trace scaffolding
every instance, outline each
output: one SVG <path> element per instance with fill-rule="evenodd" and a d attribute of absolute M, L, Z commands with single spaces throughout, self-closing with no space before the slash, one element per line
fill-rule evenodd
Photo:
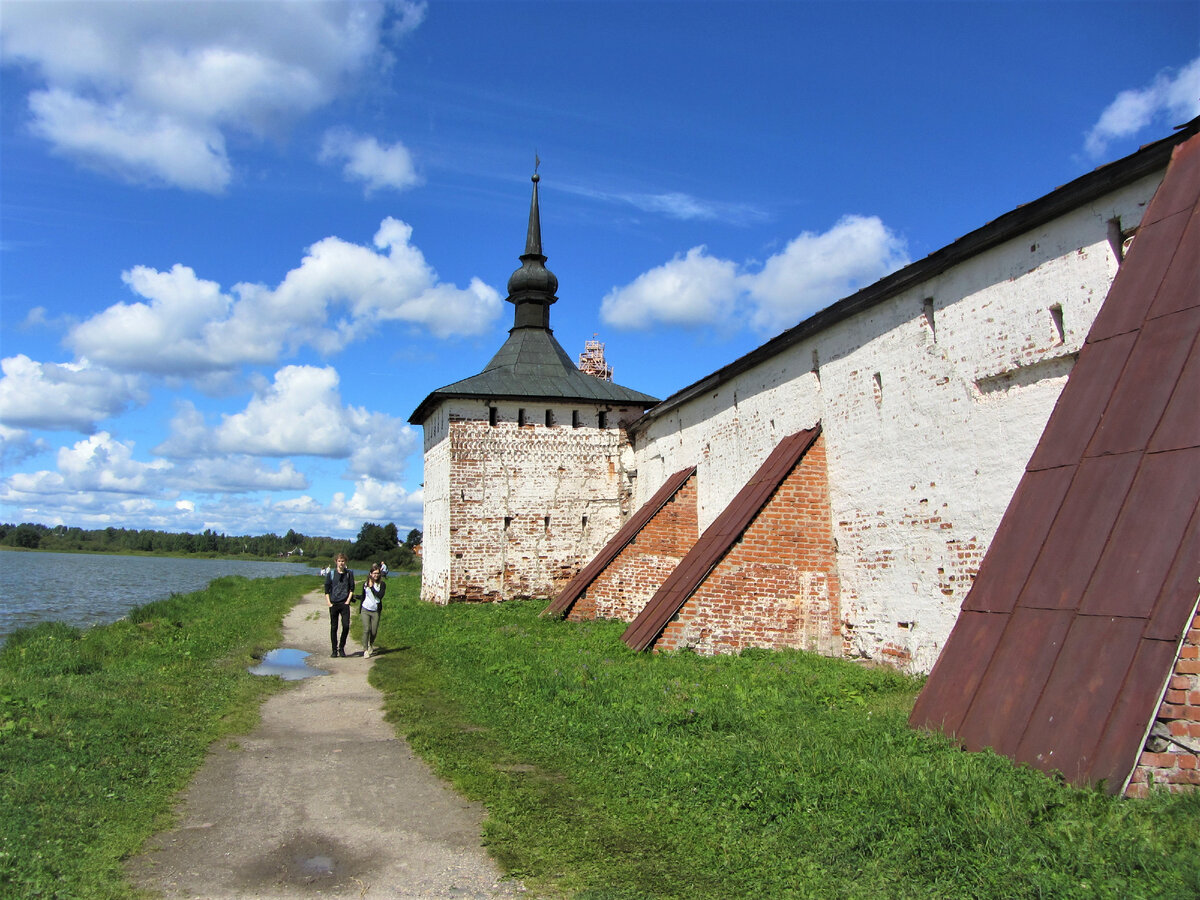
<path fill-rule="evenodd" d="M 578 369 L 585 373 L 602 379 L 611 382 L 613 377 L 613 369 L 607 365 L 604 352 L 604 343 L 596 339 L 597 335 L 593 335 L 593 339 L 585 341 L 585 351 L 579 355 Z"/>

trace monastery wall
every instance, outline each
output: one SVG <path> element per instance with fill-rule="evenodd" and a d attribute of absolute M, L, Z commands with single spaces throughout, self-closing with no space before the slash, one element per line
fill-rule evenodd
<path fill-rule="evenodd" d="M 912 671 L 929 671 L 947 637 L 984 554 L 1116 272 L 1122 238 L 1135 228 L 1162 175 L 1157 173 L 962 262 L 798 341 L 752 367 L 651 413 L 634 428 L 637 505 L 645 502 L 671 473 L 696 463 L 699 530 L 711 524 L 782 437 L 821 422 L 825 442 L 840 599 L 841 634 L 846 654 L 888 660 Z"/>
<path fill-rule="evenodd" d="M 423 520 L 421 574 L 421 599 L 430 602 L 445 603 L 449 595 L 451 553 L 449 523 L 450 459 L 449 424 L 449 409 L 443 404 L 424 422 L 424 447 Z"/>

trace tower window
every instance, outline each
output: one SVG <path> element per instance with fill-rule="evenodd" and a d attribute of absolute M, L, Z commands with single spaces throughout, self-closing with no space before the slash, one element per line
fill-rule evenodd
<path fill-rule="evenodd" d="M 544 516 L 544 530 L 548 532 L 550 525 L 550 516 Z"/>
<path fill-rule="evenodd" d="M 580 414 L 578 410 L 572 410 L 572 427 L 577 428 L 581 426 L 581 421 Z"/>
<path fill-rule="evenodd" d="M 607 412 L 602 410 L 598 414 L 598 428 L 604 429 L 608 427 L 608 416 Z"/>
<path fill-rule="evenodd" d="M 489 407 L 488 415 L 489 419 L 489 426 L 494 427 L 498 424 L 498 409 L 495 407 Z"/>
<path fill-rule="evenodd" d="M 526 425 L 526 412 L 524 408 L 518 408 L 517 422 L 518 426 L 522 426 Z"/>
<path fill-rule="evenodd" d="M 545 412 L 545 423 L 546 427 L 553 427 L 554 423 L 554 419 L 553 410 L 547 409 Z"/>

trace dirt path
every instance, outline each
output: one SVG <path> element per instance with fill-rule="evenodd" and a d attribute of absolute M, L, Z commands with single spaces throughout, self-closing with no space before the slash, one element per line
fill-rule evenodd
<path fill-rule="evenodd" d="M 500 881 L 500 872 L 481 845 L 482 807 L 467 802 L 437 778 L 383 720 L 381 694 L 366 682 L 371 660 L 364 660 L 358 645 L 348 646 L 349 658 L 329 659 L 328 620 L 323 593 L 308 594 L 284 620 L 283 646 L 310 652 L 309 663 L 333 674 L 307 679 L 265 701 L 260 725 L 249 735 L 219 741 L 180 800 L 178 828 L 155 836 L 127 868 L 134 883 L 172 898 L 292 900 L 296 898 L 500 898 L 521 896 L 521 885 Z"/>

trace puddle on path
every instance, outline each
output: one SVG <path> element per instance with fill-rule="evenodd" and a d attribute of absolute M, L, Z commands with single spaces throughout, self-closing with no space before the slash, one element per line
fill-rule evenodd
<path fill-rule="evenodd" d="M 278 676 L 288 681 L 323 675 L 330 675 L 329 671 L 310 667 L 305 659 L 311 654 L 297 649 L 283 648 L 268 651 L 259 664 L 248 669 L 250 673 L 257 675 Z"/>

